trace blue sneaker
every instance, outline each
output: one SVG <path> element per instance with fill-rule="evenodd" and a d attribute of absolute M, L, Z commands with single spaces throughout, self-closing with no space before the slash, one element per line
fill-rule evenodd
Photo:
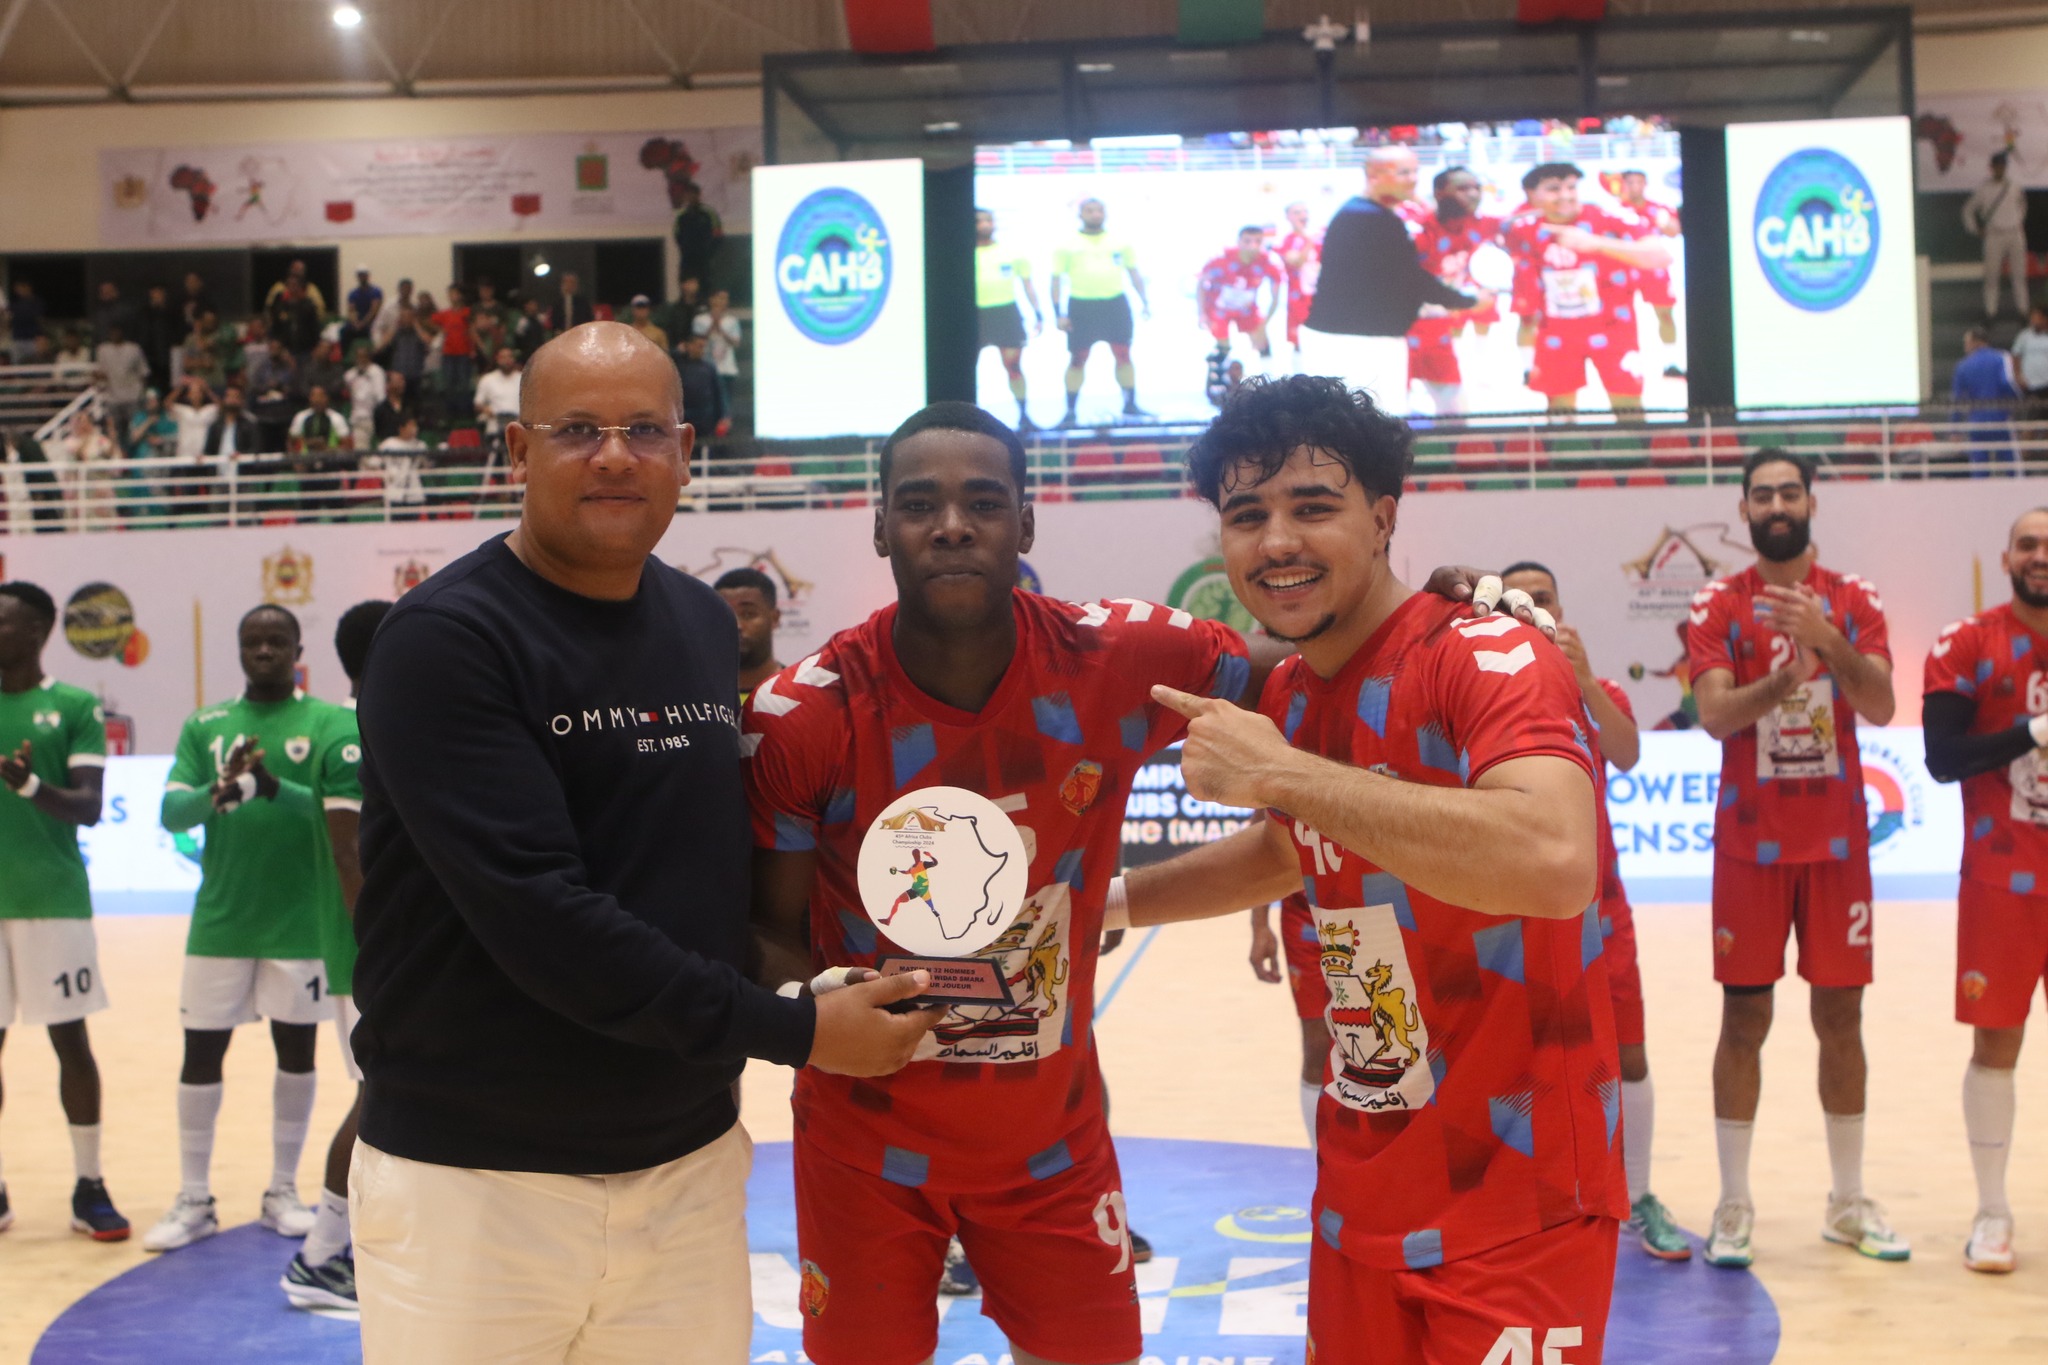
<path fill-rule="evenodd" d="M 292 1307 L 305 1310 L 332 1309 L 353 1312 L 359 1309 L 351 1250 L 345 1250 L 316 1266 L 308 1267 L 302 1254 L 295 1254 L 279 1283 Z"/>
<path fill-rule="evenodd" d="M 114 1242 L 127 1240 L 131 1234 L 131 1225 L 125 1217 L 119 1214 L 110 1199 L 103 1180 L 80 1178 L 75 1186 L 72 1204 L 72 1229 L 89 1235 L 95 1241 Z"/>

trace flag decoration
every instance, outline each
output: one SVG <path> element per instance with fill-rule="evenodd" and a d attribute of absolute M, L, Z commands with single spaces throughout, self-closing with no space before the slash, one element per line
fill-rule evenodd
<path fill-rule="evenodd" d="M 1262 39 L 1265 25 L 1265 0 L 1179 0 L 1178 41 L 1185 44 L 1218 44 L 1256 42 Z"/>
<path fill-rule="evenodd" d="M 932 51 L 935 46 L 931 0 L 844 0 L 844 10 L 850 46 L 857 53 L 907 53 Z"/>

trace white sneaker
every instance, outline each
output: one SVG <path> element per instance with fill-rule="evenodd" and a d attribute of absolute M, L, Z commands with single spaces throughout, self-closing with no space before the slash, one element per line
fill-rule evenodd
<path fill-rule="evenodd" d="M 1753 1205 L 1745 1201 L 1724 1200 L 1716 1208 L 1711 1231 L 1702 1258 L 1709 1264 L 1723 1267 L 1742 1268 L 1750 1266 L 1753 1261 L 1751 1242 L 1755 1215 Z"/>
<path fill-rule="evenodd" d="M 163 1216 L 141 1239 L 144 1251 L 159 1253 L 183 1248 L 219 1232 L 215 1201 L 212 1197 L 197 1198 L 181 1192 Z"/>
<path fill-rule="evenodd" d="M 316 1217 L 315 1210 L 301 1203 L 295 1189 L 280 1185 L 268 1189 L 263 1196 L 259 1221 L 265 1227 L 284 1237 L 303 1238 L 311 1231 Z"/>
<path fill-rule="evenodd" d="M 1849 1199 L 1838 1199 L 1830 1194 L 1822 1235 L 1827 1241 L 1852 1247 L 1862 1255 L 1884 1261 L 1904 1261 L 1910 1258 L 1910 1244 L 1890 1228 L 1883 1209 L 1876 1201 L 1860 1196 Z"/>
<path fill-rule="evenodd" d="M 1980 1211 L 1975 1217 L 1970 1236 L 1964 1251 L 1964 1262 L 1970 1270 L 1986 1273 L 2001 1274 L 2012 1272 L 2017 1264 L 2012 1242 L 2014 1223 L 2010 1214 L 1991 1214 Z"/>

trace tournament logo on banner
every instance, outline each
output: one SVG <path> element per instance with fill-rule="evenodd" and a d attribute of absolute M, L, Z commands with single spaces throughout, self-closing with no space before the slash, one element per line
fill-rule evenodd
<path fill-rule="evenodd" d="M 893 271 L 892 249 L 881 216 L 867 198 L 849 188 L 829 187 L 815 191 L 800 202 L 786 222 L 778 240 L 775 277 L 783 307 L 798 330 L 809 339 L 827 345 L 842 345 L 859 337 L 871 327 L 887 302 Z"/>
<path fill-rule="evenodd" d="M 1762 273 L 1779 295 L 1792 305 L 1811 312 L 1830 312 L 1854 298 L 1868 281 L 1877 261 L 1879 221 L 1875 194 L 1861 171 L 1846 156 L 1827 148 L 1806 148 L 1787 155 L 1768 175 L 1757 198 L 1753 237 Z"/>
<path fill-rule="evenodd" d="M 1883 741 L 1883 732 L 1860 731 L 1858 735 L 1871 851 L 1875 860 L 1908 844 L 1908 832 L 1920 828 L 1926 822 L 1925 795 L 1920 776 L 1925 770 L 1924 763 L 1915 763 Z"/>

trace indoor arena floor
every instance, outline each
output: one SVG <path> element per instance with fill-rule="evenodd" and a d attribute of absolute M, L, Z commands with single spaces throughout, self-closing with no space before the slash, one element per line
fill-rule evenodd
<path fill-rule="evenodd" d="M 1969 1033 L 1952 1019 L 1954 904 L 1885 903 L 1877 923 L 1877 978 L 1864 1012 L 1871 1071 L 1866 1185 L 1914 1244 L 1910 1264 L 1879 1265 L 1819 1239 L 1827 1170 L 1803 984 L 1787 984 L 1769 1048 L 1753 1180 L 1758 1207 L 1754 1283 L 1739 1273 L 1653 1264 L 1625 1241 L 1616 1323 L 1629 1303 L 1640 1319 L 1611 1340 L 1608 1361 L 2011 1362 L 2048 1360 L 2048 1040 L 2038 1041 L 2020 1065 L 2019 1133 L 2010 1176 L 2021 1268 L 2007 1278 L 1972 1275 L 1960 1260 L 1975 1200 L 1958 1099 Z M 1153 1240 L 1159 1258 L 1140 1286 L 1161 1362 L 1298 1365 L 1301 1345 L 1285 1341 L 1297 1306 L 1306 1231 L 1289 1231 L 1308 1171 L 1297 1102 L 1298 1034 L 1285 988 L 1256 982 L 1246 962 L 1248 926 L 1236 918 L 1137 933 L 1102 964 L 1099 1036 L 1118 1132 L 1123 1148 L 1133 1227 Z M 292 1245 L 252 1229 L 156 1261 L 138 1241 L 177 1186 L 174 1086 L 180 1047 L 176 1002 L 182 917 L 101 919 L 101 959 L 115 1005 L 91 1024 L 105 1083 L 105 1174 L 138 1238 L 103 1247 L 67 1231 L 71 1152 L 56 1101 L 54 1060 L 38 1029 L 9 1032 L 0 1154 L 17 1221 L 0 1239 L 0 1365 L 146 1360 L 152 1363 L 352 1359 L 352 1326 L 288 1316 L 274 1285 Z M 1717 1193 L 1709 1079 L 1719 997 L 1710 980 L 1705 906 L 1648 906 L 1637 912 L 1658 1117 L 1654 1187 L 1687 1229 L 1704 1231 Z M 251 1223 L 270 1168 L 268 1037 L 250 1027 L 231 1049 L 213 1178 L 225 1225 Z M 756 1289 L 780 1286 L 773 1246 L 785 1223 L 789 1072 L 757 1064 L 746 1077 L 745 1120 L 756 1141 Z M 321 1090 L 300 1179 L 303 1194 L 315 1192 L 327 1139 L 349 1101 L 329 1029 L 322 1029 Z M 941 1361 L 1000 1361 L 980 1320 L 956 1303 L 942 1336 Z M 755 1359 L 795 1362 L 793 1310 L 761 1294 Z M 1274 1328 L 1239 1355 L 1180 1334 L 1172 1323 L 1214 1323 L 1219 1298 L 1224 1320 Z M 1223 1272 L 1203 1269 L 1195 1250 L 1217 1208 L 1244 1243 Z M 303 1351 L 273 1344 L 292 1331 L 318 1332 Z M 181 1313 L 215 1340 L 181 1342 Z M 1261 1180 L 1281 1186 L 1282 1199 L 1260 1195 Z M 1244 1232 L 1262 1218 L 1278 1232 Z"/>

